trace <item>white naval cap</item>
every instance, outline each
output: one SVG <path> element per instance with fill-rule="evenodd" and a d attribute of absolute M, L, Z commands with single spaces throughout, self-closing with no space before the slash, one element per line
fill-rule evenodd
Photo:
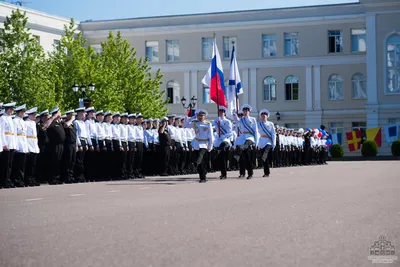
<path fill-rule="evenodd" d="M 136 118 L 136 114 L 134 113 L 132 113 L 128 115 L 128 118 Z"/>
<path fill-rule="evenodd" d="M 37 107 L 34 107 L 26 111 L 27 112 L 25 113 L 29 115 L 37 113 Z"/>
<path fill-rule="evenodd" d="M 86 113 L 90 112 L 94 112 L 95 110 L 95 108 L 94 107 L 90 107 L 85 110 Z"/>
<path fill-rule="evenodd" d="M 26 104 L 23 104 L 23 105 L 16 107 L 15 110 L 16 112 L 24 110 L 25 112 L 26 108 Z"/>
<path fill-rule="evenodd" d="M 250 112 L 252 109 L 252 107 L 248 104 L 244 104 L 243 106 L 242 104 L 241 110 L 248 109 L 249 109 Z"/>
<path fill-rule="evenodd" d="M 303 128 L 299 128 L 301 129 L 298 129 L 298 133 L 304 134 L 302 133 L 304 133 L 304 129 Z"/>
<path fill-rule="evenodd" d="M 259 116 L 261 116 L 264 112 L 269 118 L 270 114 L 269 110 L 265 109 L 263 109 L 259 112 Z"/>
<path fill-rule="evenodd" d="M 226 113 L 227 112 L 227 108 L 223 106 L 219 106 L 218 108 L 220 112 L 221 110 L 224 111 Z"/>
<path fill-rule="evenodd" d="M 16 102 L 9 102 L 11 103 L 7 103 L 3 105 L 4 110 L 5 109 L 10 108 L 15 108 Z"/>
<path fill-rule="evenodd" d="M 103 110 L 100 110 L 96 112 L 95 115 L 96 116 L 100 115 L 104 115 L 104 114 Z"/>
<path fill-rule="evenodd" d="M 75 113 L 75 111 L 73 110 L 68 110 L 68 112 L 67 110 L 65 114 L 68 115 L 72 113 L 76 114 Z"/>
<path fill-rule="evenodd" d="M 143 118 L 143 115 L 140 113 L 139 112 L 136 116 L 136 118 Z"/>
<path fill-rule="evenodd" d="M 53 114 L 59 111 L 59 107 L 57 106 L 56 105 L 50 113 Z"/>
<path fill-rule="evenodd" d="M 128 117 L 128 113 L 123 113 L 119 116 L 124 117 Z"/>
<path fill-rule="evenodd" d="M 197 115 L 199 115 L 201 113 L 205 114 L 207 117 L 208 113 L 205 109 L 197 109 L 195 113 Z"/>
<path fill-rule="evenodd" d="M 39 116 L 48 115 L 49 113 L 48 109 L 47 109 L 43 111 L 39 114 Z"/>
<path fill-rule="evenodd" d="M 116 112 L 112 114 L 112 117 L 120 116 L 120 113 L 118 112 Z"/>
<path fill-rule="evenodd" d="M 104 115 L 104 116 L 108 116 L 111 115 L 111 110 L 110 112 L 109 110 L 105 112 Z"/>
<path fill-rule="evenodd" d="M 75 113 L 76 111 L 77 113 L 80 112 L 85 112 L 85 108 L 84 107 L 80 107 L 80 108 L 75 109 Z"/>
<path fill-rule="evenodd" d="M 166 117 L 171 118 L 177 117 L 176 116 L 176 114 L 171 114 Z"/>
<path fill-rule="evenodd" d="M 166 121 L 168 121 L 168 117 L 163 117 L 161 120 L 161 122 Z"/>

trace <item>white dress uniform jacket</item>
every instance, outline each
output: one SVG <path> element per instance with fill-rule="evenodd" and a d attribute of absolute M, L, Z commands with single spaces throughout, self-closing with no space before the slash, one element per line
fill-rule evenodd
<path fill-rule="evenodd" d="M 88 139 L 96 139 L 97 137 L 97 133 L 96 129 L 95 120 L 93 119 L 87 119 L 85 122 L 86 128 L 87 126 Z M 92 141 L 90 145 L 90 146 L 94 145 L 98 145 L 96 144 L 92 144 Z"/>
<path fill-rule="evenodd" d="M 3 146 L 7 146 L 9 150 L 10 149 L 17 149 L 17 145 L 16 134 L 14 123 L 12 117 L 7 114 L 5 114 L 0 117 L 1 130 L 2 130 L 1 134 L 3 138 Z"/>
<path fill-rule="evenodd" d="M 17 145 L 16 152 L 23 153 L 27 153 L 29 152 L 28 148 L 28 144 L 26 136 L 27 136 L 27 127 L 25 121 L 21 118 L 17 116 L 16 116 L 13 121 L 14 121 L 14 125 L 16 134 Z"/>
<path fill-rule="evenodd" d="M 244 145 L 246 141 L 246 140 L 250 140 L 256 145 L 257 145 L 259 138 L 257 123 L 256 119 L 253 117 L 243 117 L 239 119 L 236 115 L 234 115 L 234 119 L 235 119 L 238 126 L 241 134 L 236 140 L 235 145 Z"/>
<path fill-rule="evenodd" d="M 272 149 L 274 149 L 276 144 L 276 135 L 275 130 L 274 123 L 273 123 L 269 121 L 262 121 L 258 122 L 258 130 L 260 137 L 260 138 L 257 145 L 258 148 L 263 149 L 267 144 L 271 145 Z"/>
<path fill-rule="evenodd" d="M 77 130 L 77 146 L 80 147 L 81 145 L 81 139 L 85 140 L 88 146 L 92 146 L 92 143 L 89 135 L 87 131 L 87 126 L 86 126 L 84 121 L 80 120 L 76 120 L 73 122 Z"/>
<path fill-rule="evenodd" d="M 232 122 L 229 120 L 225 118 L 218 117 L 214 122 L 213 120 L 213 127 L 215 127 L 216 133 L 216 135 L 215 146 L 218 147 L 224 142 L 228 143 L 228 145 L 231 145 L 232 131 Z"/>
<path fill-rule="evenodd" d="M 27 137 L 28 149 L 29 153 L 31 153 L 38 154 L 40 151 L 38 144 L 37 131 L 36 122 L 29 119 L 27 119 L 25 123 L 26 123 L 27 129 Z"/>
<path fill-rule="evenodd" d="M 212 126 L 210 121 L 206 120 L 202 122 L 199 121 L 193 117 L 189 119 L 185 117 L 185 121 L 184 126 L 187 128 L 193 127 L 195 133 L 195 137 L 192 142 L 192 147 L 196 150 L 200 150 L 201 148 L 208 149 L 210 152 L 213 148 L 214 139 Z"/>

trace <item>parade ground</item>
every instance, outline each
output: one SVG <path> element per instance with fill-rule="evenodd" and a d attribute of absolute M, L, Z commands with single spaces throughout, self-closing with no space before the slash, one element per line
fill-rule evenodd
<path fill-rule="evenodd" d="M 256 170 L 253 180 L 237 179 L 238 172 L 229 172 L 227 180 L 218 180 L 219 173 L 208 174 L 208 183 L 199 184 L 197 175 L 166 177 L 153 177 L 137 180 L 119 181 L 9 189 L 0 189 L 0 267 L 15 266 L 130 266 L 208 266 L 374 266 L 369 258 L 371 246 L 383 236 L 396 248 L 396 256 L 400 257 L 400 161 L 362 161 L 357 162 L 330 162 L 329 165 L 273 169 L 270 178 L 262 178 L 262 170 Z M 399 259 L 389 266 L 399 266 Z"/>

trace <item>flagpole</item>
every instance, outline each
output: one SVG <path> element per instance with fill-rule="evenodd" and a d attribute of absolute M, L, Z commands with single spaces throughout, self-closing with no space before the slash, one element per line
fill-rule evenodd
<path fill-rule="evenodd" d="M 215 82 L 215 87 L 217 99 L 217 112 L 218 128 L 218 135 L 220 138 L 221 134 L 220 128 L 219 111 L 219 97 L 218 88 L 217 84 L 218 80 L 216 77 Z M 214 31 L 213 35 L 215 44 L 214 45 L 214 46 L 217 50 L 216 41 L 216 34 Z M 214 51 L 216 57 L 217 52 L 218 51 Z M 216 70 L 218 68 L 215 68 L 215 72 Z"/>
<path fill-rule="evenodd" d="M 239 109 L 238 104 L 238 97 L 236 85 L 235 83 L 235 92 L 236 108 L 236 114 L 238 117 L 238 107 Z M 237 133 L 238 137 L 240 135 L 239 131 L 239 127 L 237 127 Z M 235 44 L 235 42 L 233 39 L 232 42 L 233 48 Z"/>

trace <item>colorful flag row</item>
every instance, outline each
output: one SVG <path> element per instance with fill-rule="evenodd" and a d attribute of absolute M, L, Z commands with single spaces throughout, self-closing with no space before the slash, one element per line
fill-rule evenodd
<path fill-rule="evenodd" d="M 361 148 L 362 141 L 364 137 L 368 141 L 374 141 L 378 147 L 382 146 L 382 127 L 377 127 L 375 128 L 370 128 L 365 130 L 365 136 L 363 136 L 363 132 L 359 130 L 354 131 L 346 133 L 346 137 L 348 146 L 350 152 L 358 150 Z M 385 131 L 386 140 L 390 145 L 394 141 L 399 139 L 400 124 L 396 124 L 394 125 L 388 125 L 384 127 Z M 335 144 L 335 135 L 332 135 L 332 143 Z M 340 143 L 341 145 L 341 136 L 337 133 L 336 138 L 339 139 L 340 136 Z"/>

